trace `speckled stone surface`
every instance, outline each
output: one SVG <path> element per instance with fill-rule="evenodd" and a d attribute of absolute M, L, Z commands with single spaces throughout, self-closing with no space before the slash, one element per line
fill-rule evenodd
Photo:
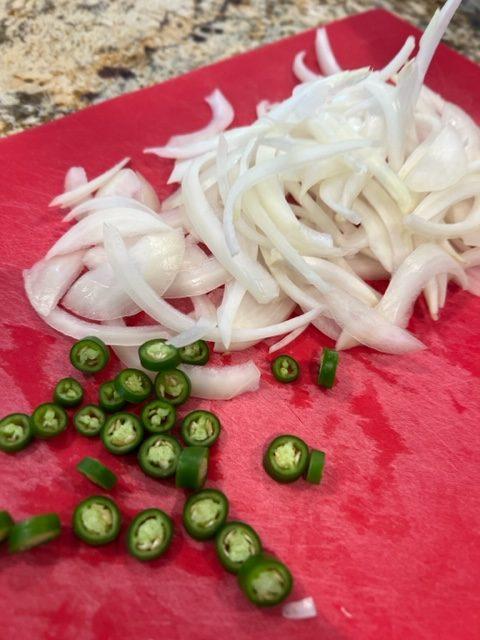
<path fill-rule="evenodd" d="M 377 6 L 384 7 L 423 28 L 440 2 L 433 0 L 326 0 L 322 2 L 318 0 L 0 0 L 0 135 L 6 135 L 52 119 L 91 104 L 162 81 L 195 68 L 338 18 Z M 474 60 L 480 61 L 480 0 L 465 0 L 465 6 L 455 17 L 446 37 L 448 43 Z"/>

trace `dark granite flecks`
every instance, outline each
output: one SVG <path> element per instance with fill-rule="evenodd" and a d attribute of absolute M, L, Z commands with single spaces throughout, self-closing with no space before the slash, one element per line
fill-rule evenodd
<path fill-rule="evenodd" d="M 158 82 L 206 64 L 344 16 L 378 6 L 389 9 L 424 29 L 432 13 L 442 3 L 435 0 L 323 0 L 161 0 L 3 0 L 0 4 L 0 135 L 9 134 L 52 119 L 87 105 Z M 477 0 L 464 0 L 463 8 L 457 13 L 445 41 L 474 60 L 480 61 L 480 20 Z"/>

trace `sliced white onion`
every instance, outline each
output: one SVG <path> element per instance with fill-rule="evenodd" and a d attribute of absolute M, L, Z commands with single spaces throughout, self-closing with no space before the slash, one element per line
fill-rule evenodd
<path fill-rule="evenodd" d="M 89 195 L 105 184 L 119 171 L 129 162 L 130 158 L 124 158 L 123 160 L 110 169 L 85 184 L 82 184 L 74 189 L 58 196 L 51 201 L 50 206 L 59 206 L 63 208 L 72 206 L 80 202 L 85 197 Z"/>
<path fill-rule="evenodd" d="M 325 28 L 319 28 L 316 32 L 315 46 L 319 67 L 328 76 L 339 73 L 343 70 L 338 63 L 331 47 L 327 32 Z"/>
<path fill-rule="evenodd" d="M 75 219 L 80 219 L 92 212 L 105 209 L 118 208 L 138 209 L 154 213 L 150 208 L 132 198 L 123 196 L 109 196 L 99 197 L 97 196 L 84 201 L 80 204 L 74 207 L 62 220 L 66 222 Z"/>
<path fill-rule="evenodd" d="M 29 269 L 23 271 L 24 286 L 30 301 L 35 310 L 42 316 L 46 316 L 53 310 L 83 269 L 83 252 L 79 251 L 73 253 L 39 261 Z"/>
<path fill-rule="evenodd" d="M 88 180 L 86 172 L 83 167 L 70 167 L 65 175 L 64 184 L 64 192 L 68 192 L 83 186 L 83 185 L 87 184 Z"/>
<path fill-rule="evenodd" d="M 133 199 L 140 190 L 142 185 L 136 173 L 131 169 L 122 169 L 115 174 L 107 183 L 100 187 L 96 193 L 97 197 L 120 196 Z"/>
<path fill-rule="evenodd" d="M 282 613 L 283 617 L 292 620 L 300 620 L 313 618 L 317 616 L 317 612 L 315 603 L 312 597 L 307 597 L 297 601 L 287 602 L 282 608 Z"/>
<path fill-rule="evenodd" d="M 99 338 L 109 345 L 130 346 L 138 346 L 149 340 L 156 338 L 169 338 L 171 334 L 165 331 L 164 327 L 157 325 L 114 327 L 107 326 L 82 320 L 57 307 L 51 311 L 49 315 L 44 317 L 45 322 L 50 326 L 59 332 L 78 340 L 82 339 L 88 336 L 95 336 Z"/>
<path fill-rule="evenodd" d="M 314 72 L 305 64 L 306 51 L 301 51 L 295 55 L 293 66 L 293 72 L 297 79 L 301 82 L 308 82 L 316 79 L 320 76 Z"/>
<path fill-rule="evenodd" d="M 101 243 L 103 239 L 103 225 L 107 223 L 115 226 L 123 238 L 171 230 L 158 216 L 153 216 L 144 211 L 136 211 L 134 216 L 131 215 L 131 209 L 113 208 L 94 212 L 69 229 L 49 250 L 46 257 L 51 258 L 57 255 L 68 253 L 90 246 Z"/>
<path fill-rule="evenodd" d="M 192 395 L 199 398 L 215 400 L 227 400 L 247 392 L 255 391 L 259 388 L 260 382 L 260 371 L 252 360 L 239 365 L 215 367 L 208 366 L 198 367 L 181 364 L 179 367 L 189 377 L 192 387 Z"/>
<path fill-rule="evenodd" d="M 285 337 L 271 345 L 269 348 L 269 353 L 272 353 L 282 349 L 298 338 L 308 327 L 308 324 L 304 324 L 304 325 L 286 335 Z"/>
<path fill-rule="evenodd" d="M 194 132 L 190 133 L 172 136 L 167 143 L 167 146 L 178 146 L 187 145 L 208 139 L 217 134 L 226 130 L 232 122 L 234 118 L 234 110 L 231 104 L 219 89 L 215 89 L 212 93 L 208 95 L 205 99 L 212 111 L 212 119 L 206 126 Z"/>

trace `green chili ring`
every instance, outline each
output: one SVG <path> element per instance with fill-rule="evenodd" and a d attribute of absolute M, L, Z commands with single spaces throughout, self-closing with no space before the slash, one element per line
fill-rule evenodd
<path fill-rule="evenodd" d="M 309 459 L 305 474 L 305 479 L 309 482 L 313 484 L 320 484 L 323 474 L 324 467 L 325 463 L 325 452 L 316 449 L 312 449 L 310 453 Z"/>
<path fill-rule="evenodd" d="M 77 464 L 77 470 L 95 484 L 100 487 L 106 490 L 111 490 L 117 484 L 117 476 L 109 469 L 98 460 L 87 456 Z"/>
<path fill-rule="evenodd" d="M 190 396 L 191 390 L 191 384 L 187 375 L 183 372 L 177 369 L 171 369 L 158 372 L 155 381 L 155 392 L 158 398 L 163 399 L 174 405 L 180 405 L 187 401 Z"/>
<path fill-rule="evenodd" d="M 251 557 L 243 564 L 238 573 L 238 581 L 241 588 L 248 599 L 254 604 L 261 607 L 269 606 L 273 606 L 285 600 L 291 592 L 293 584 L 293 578 L 288 568 L 282 563 L 276 559 L 270 556 L 261 554 Z"/>
<path fill-rule="evenodd" d="M 339 355 L 337 351 L 328 348 L 324 348 L 321 366 L 320 365 L 318 376 L 318 385 L 322 386 L 325 388 L 332 388 L 335 381 L 336 372 L 339 360 Z"/>
<path fill-rule="evenodd" d="M 139 356 L 142 366 L 146 369 L 153 371 L 158 371 L 175 368 L 179 364 L 180 360 L 179 350 L 175 347 L 167 343 L 165 339 L 153 339 L 146 342 L 139 347 Z"/>
<path fill-rule="evenodd" d="M 74 532 L 77 537 L 84 542 L 92 546 L 98 546 L 107 544 L 117 538 L 119 534 L 121 525 L 121 515 L 117 505 L 112 499 L 104 496 L 92 496 L 78 504 L 74 511 L 72 523 Z"/>
<path fill-rule="evenodd" d="M 114 380 L 115 387 L 119 395 L 129 402 L 135 403 L 142 402 L 148 398 L 152 392 L 152 383 L 149 377 L 141 370 L 132 368 L 128 368 L 121 371 Z"/>
<path fill-rule="evenodd" d="M 106 416 L 104 411 L 96 405 L 91 404 L 83 406 L 74 416 L 74 425 L 77 431 L 82 435 L 88 437 L 95 437 L 100 433 L 106 421 Z"/>
<path fill-rule="evenodd" d="M 185 528 L 191 537 L 197 540 L 205 540 L 214 537 L 217 532 L 223 525 L 227 518 L 229 510 L 229 503 L 227 497 L 220 491 L 213 489 L 205 489 L 190 496 L 185 503 L 183 511 L 183 523 Z"/>
<path fill-rule="evenodd" d="M 289 383 L 297 380 L 300 374 L 300 368 L 298 362 L 290 356 L 286 355 L 280 355 L 272 361 L 271 366 L 272 372 L 277 381 L 284 383 Z"/>
<path fill-rule="evenodd" d="M 10 553 L 15 553 L 24 551 L 57 538 L 61 532 L 61 524 L 58 515 L 54 513 L 40 515 L 15 523 L 11 529 L 9 535 L 9 549 Z"/>
<path fill-rule="evenodd" d="M 115 387 L 114 381 L 108 381 L 99 386 L 99 404 L 101 408 L 110 413 L 120 411 L 126 406 L 126 399 L 118 393 Z"/>
<path fill-rule="evenodd" d="M 263 463 L 266 471 L 274 480 L 285 483 L 292 482 L 300 478 L 306 469 L 309 457 L 309 450 L 307 444 L 301 439 L 292 435 L 283 435 L 274 439 L 269 445 L 264 457 Z"/>
<path fill-rule="evenodd" d="M 73 345 L 70 352 L 70 360 L 73 366 L 84 373 L 96 373 L 102 370 L 108 364 L 110 357 L 110 353 L 108 348 L 102 340 L 93 336 L 89 336 L 80 340 Z"/>
<path fill-rule="evenodd" d="M 137 514 L 129 527 L 127 535 L 127 547 L 131 555 L 137 559 L 143 561 L 148 561 L 156 559 L 165 553 L 168 549 L 172 541 L 174 529 L 173 523 L 171 519 L 166 513 L 159 509 L 152 508 L 143 511 Z"/>
<path fill-rule="evenodd" d="M 225 524 L 217 533 L 215 542 L 217 555 L 220 562 L 225 569 L 232 573 L 237 573 L 249 557 L 259 554 L 262 550 L 262 546 L 260 538 L 253 528 L 244 522 L 236 521 L 232 521 Z"/>
<path fill-rule="evenodd" d="M 170 477 L 175 474 L 178 462 L 182 449 L 180 445 L 176 439 L 166 434 L 155 434 L 146 439 L 142 444 L 139 451 L 138 456 L 139 465 L 146 474 L 153 478 L 162 479 Z"/>
<path fill-rule="evenodd" d="M 183 439 L 188 446 L 202 446 L 209 447 L 213 445 L 219 437 L 221 429 L 221 423 L 217 416 L 211 412 L 204 410 L 196 410 L 186 415 L 182 423 L 181 432 Z"/>
<path fill-rule="evenodd" d="M 204 484 L 207 476 L 209 456 L 209 449 L 206 447 L 195 446 L 193 447 L 187 447 L 183 449 L 178 459 L 175 479 L 176 487 L 193 490 L 199 490 Z"/>
<path fill-rule="evenodd" d="M 179 349 L 180 359 L 182 363 L 193 365 L 205 365 L 209 361 L 210 355 L 208 344 L 203 340 L 199 340 Z"/>
<path fill-rule="evenodd" d="M 60 380 L 55 387 L 53 399 L 56 404 L 67 408 L 79 406 L 83 400 L 84 392 L 82 385 L 78 381 L 71 377 L 67 377 Z"/>
<path fill-rule="evenodd" d="M 31 441 L 33 437 L 33 431 L 31 418 L 27 414 L 19 413 L 14 413 L 4 417 L 0 422 L 0 450 L 9 453 L 15 453 L 25 448 Z"/>
<path fill-rule="evenodd" d="M 11 530 L 14 525 L 14 521 L 8 511 L 0 511 L 0 543 L 4 541 L 8 536 Z"/>
<path fill-rule="evenodd" d="M 32 415 L 32 423 L 33 433 L 37 438 L 44 439 L 48 439 L 58 435 L 64 431 L 67 427 L 68 421 L 68 416 L 63 408 L 53 403 L 43 403 L 36 408 Z"/>
<path fill-rule="evenodd" d="M 112 453 L 116 455 L 123 455 L 133 451 L 142 441 L 144 432 L 142 424 L 136 415 L 125 412 L 120 412 L 110 416 L 103 427 L 100 434 L 105 447 Z"/>
<path fill-rule="evenodd" d="M 141 415 L 142 422 L 146 430 L 155 434 L 168 432 L 172 429 L 176 421 L 176 409 L 172 404 L 164 400 L 158 399 L 147 404 L 143 409 Z"/>

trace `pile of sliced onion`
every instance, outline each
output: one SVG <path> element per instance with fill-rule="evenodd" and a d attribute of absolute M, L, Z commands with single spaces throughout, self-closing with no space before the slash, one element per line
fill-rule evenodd
<path fill-rule="evenodd" d="M 272 352 L 297 338 L 310 324 L 336 340 L 343 350 L 359 343 L 387 353 L 407 353 L 424 347 L 407 329 L 415 300 L 423 293 L 432 318 L 437 319 L 445 303 L 450 279 L 477 294 L 480 256 L 480 130 L 467 114 L 422 84 L 434 52 L 460 0 L 448 0 L 433 18 L 420 41 L 417 56 L 409 60 L 416 42 L 410 36 L 392 60 L 381 69 L 341 70 L 325 29 L 318 30 L 315 47 L 321 73 L 306 67 L 304 51 L 295 56 L 292 67 L 301 82 L 284 102 L 272 104 L 265 100 L 258 105 L 258 119 L 250 125 L 227 130 L 235 115 L 232 106 L 218 88 L 205 99 L 213 112 L 210 121 L 197 131 L 175 135 L 164 144 L 144 151 L 175 160 L 169 181 L 179 188 L 161 204 L 145 177 L 128 167 L 128 157 L 90 181 L 82 167 L 72 167 L 65 177 L 65 191 L 51 202 L 69 211 L 64 220 L 74 223 L 39 262 L 24 273 L 26 291 L 33 307 L 49 325 L 75 338 L 97 334 L 131 362 L 132 349 L 154 334 L 166 336 L 178 347 L 201 337 L 212 342 L 216 351 L 242 350 L 267 338 Z M 196 380 L 196 371 L 190 371 L 196 394 L 208 398 L 229 398 L 258 387 L 259 373 L 252 362 L 220 370 L 211 369 Z M 126 326 L 123 320 L 144 311 L 156 325 Z M 390 281 L 382 297 L 370 284 L 379 278 Z"/>

